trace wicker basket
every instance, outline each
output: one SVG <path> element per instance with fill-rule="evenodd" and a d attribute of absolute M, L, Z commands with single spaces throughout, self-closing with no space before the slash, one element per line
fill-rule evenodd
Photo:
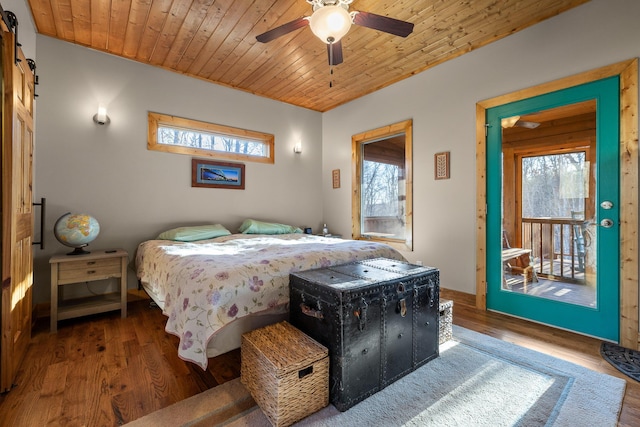
<path fill-rule="evenodd" d="M 440 314 L 439 321 L 439 344 L 442 344 L 452 338 L 453 301 L 451 300 L 440 300 L 439 307 Z"/>
<path fill-rule="evenodd" d="M 317 411 L 328 405 L 329 399 L 328 381 L 329 375 L 329 361 L 327 349 L 291 325 L 287 321 L 268 326 L 242 335 L 241 352 L 241 380 L 272 424 L 277 427 L 288 426 Z"/>

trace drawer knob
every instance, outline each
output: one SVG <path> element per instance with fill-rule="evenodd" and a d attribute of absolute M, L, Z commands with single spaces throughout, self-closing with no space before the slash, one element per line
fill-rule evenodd
<path fill-rule="evenodd" d="M 87 274 L 94 274 L 97 272 L 94 270 L 89 270 L 88 269 Z"/>
<path fill-rule="evenodd" d="M 93 261 L 89 261 L 88 263 L 87 261 L 87 265 L 93 265 L 97 262 Z"/>

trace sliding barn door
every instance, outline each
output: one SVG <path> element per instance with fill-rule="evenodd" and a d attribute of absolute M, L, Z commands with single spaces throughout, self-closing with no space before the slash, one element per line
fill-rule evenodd
<path fill-rule="evenodd" d="M 21 50 L 16 51 L 14 43 L 15 34 L 4 31 L 2 35 L 2 85 L 3 89 L 2 122 L 2 226 L 1 230 L 2 242 L 2 259 L 1 270 L 2 276 L 1 311 L 0 372 L 0 392 L 10 390 L 31 338 L 33 263 L 32 241 L 33 233 L 32 194 L 33 122 L 34 77 Z M 16 53 L 21 61 L 15 61 Z"/>

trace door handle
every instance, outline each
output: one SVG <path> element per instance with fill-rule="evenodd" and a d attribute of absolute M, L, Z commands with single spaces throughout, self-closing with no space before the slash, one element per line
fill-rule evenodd
<path fill-rule="evenodd" d="M 608 210 L 613 208 L 613 204 L 611 201 L 605 200 L 600 205 L 602 209 Z"/>
<path fill-rule="evenodd" d="M 601 226 L 605 228 L 610 228 L 614 225 L 614 221 L 611 219 L 606 218 L 601 220 L 600 225 Z"/>
<path fill-rule="evenodd" d="M 35 206 L 40 206 L 41 209 L 40 214 L 40 241 L 32 242 L 32 245 L 39 245 L 40 249 L 44 249 L 44 238 L 45 234 L 44 230 L 45 226 L 46 206 L 46 198 L 42 197 L 40 202 L 33 202 L 32 205 Z"/>

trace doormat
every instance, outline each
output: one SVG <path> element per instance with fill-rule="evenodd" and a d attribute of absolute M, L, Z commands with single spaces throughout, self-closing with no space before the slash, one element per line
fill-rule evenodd
<path fill-rule="evenodd" d="M 603 358 L 621 372 L 633 379 L 640 382 L 640 351 L 637 351 L 623 347 L 612 343 L 602 342 L 600 352 Z"/>

